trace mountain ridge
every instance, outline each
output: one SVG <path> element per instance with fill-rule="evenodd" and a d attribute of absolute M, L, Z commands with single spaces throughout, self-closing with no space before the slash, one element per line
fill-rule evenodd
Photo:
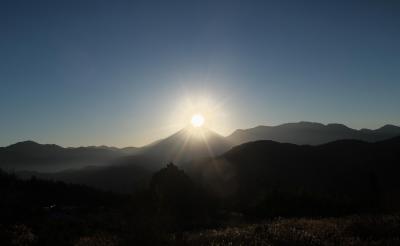
<path fill-rule="evenodd" d="M 393 161 L 400 150 L 400 136 L 374 143 L 357 140 L 340 140 L 316 146 L 274 142 L 270 140 L 260 140 L 239 145 L 216 157 L 212 158 L 199 159 L 189 162 L 182 163 L 180 166 L 196 180 L 204 185 L 209 185 L 219 194 L 225 196 L 238 189 L 237 182 L 246 182 L 242 185 L 252 185 L 251 175 L 258 178 L 253 181 L 274 180 L 278 183 L 285 180 L 295 187 L 296 182 L 303 183 L 309 187 L 314 187 L 305 177 L 321 180 L 318 175 L 321 171 L 329 178 L 329 171 L 336 171 L 336 178 L 346 178 L 340 171 L 348 172 L 361 180 L 368 178 L 369 171 L 375 171 L 388 177 L 390 182 L 394 182 L 397 172 L 391 170 L 398 170 L 397 163 Z M 129 193 L 148 182 L 152 172 L 159 169 L 168 163 L 142 155 L 123 157 L 112 165 L 100 167 L 94 167 L 50 173 L 30 172 L 20 172 L 17 174 L 29 179 L 32 175 L 42 178 L 82 184 L 106 190 Z M 275 177 L 271 172 L 276 172 L 280 175 Z M 352 172 L 353 168 L 363 173 Z M 291 177 L 295 177 L 297 181 L 290 181 Z M 380 163 L 380 159 L 385 161 Z M 240 177 L 245 177 L 244 181 Z"/>
<path fill-rule="evenodd" d="M 357 130 L 340 123 L 330 123 L 325 125 L 321 123 L 303 121 L 295 123 L 287 123 L 274 126 L 266 126 L 260 125 L 256 127 L 247 129 L 238 129 L 226 137 L 230 141 L 236 145 L 257 140 L 271 140 L 279 142 L 285 142 L 299 144 L 304 144 L 317 145 L 341 139 L 357 139 L 372 142 L 380 141 L 382 140 L 400 135 L 400 127 L 393 125 L 387 124 L 379 128 L 373 130 L 369 129 L 363 129 Z"/>
<path fill-rule="evenodd" d="M 186 127 L 173 134 L 166 138 L 156 141 L 149 145 L 142 147 L 138 153 L 142 155 L 156 156 L 163 162 L 174 162 L 179 163 L 191 161 L 195 159 L 201 158 L 214 157 L 228 150 L 232 145 L 221 135 L 206 128 L 199 129 L 188 127 Z"/>
<path fill-rule="evenodd" d="M 133 154 L 137 149 L 124 148 L 120 149 L 111 147 L 97 147 L 93 146 L 83 147 L 69 147 L 65 148 L 54 144 L 40 144 L 31 140 L 28 140 L 12 144 L 6 147 L 0 147 L 0 168 L 7 170 L 29 170 L 52 171 L 74 168 L 79 168 L 86 166 L 96 165 L 97 166 L 106 165 L 111 161 L 124 156 Z"/>
<path fill-rule="evenodd" d="M 400 150 L 400 136 L 374 143 L 358 140 L 340 140 L 315 146 L 311 145 L 299 145 L 287 143 L 280 143 L 269 140 L 261 140 L 242 144 L 234 147 L 227 152 L 213 160 L 195 163 L 184 167 L 193 179 L 197 182 L 210 188 L 223 197 L 238 198 L 237 200 L 246 201 L 245 206 L 259 202 L 257 199 L 269 193 L 278 191 L 298 193 L 299 191 L 317 193 L 323 196 L 327 194 L 340 197 L 345 204 L 348 198 L 363 201 L 371 194 L 381 196 L 382 205 L 390 207 L 394 204 L 399 205 L 400 183 L 398 176 L 400 168 L 397 164 L 398 154 Z"/>
<path fill-rule="evenodd" d="M 302 122 L 287 123 L 275 126 L 265 126 L 261 125 L 247 129 L 237 129 L 230 135 L 225 137 L 205 128 L 184 128 L 165 138 L 160 139 L 142 147 L 131 147 L 119 148 L 106 146 L 64 147 L 53 144 L 40 144 L 31 140 L 19 142 L 5 147 L 0 147 L 0 168 L 8 170 L 42 170 L 47 169 L 55 171 L 64 169 L 79 168 L 86 166 L 94 166 L 111 165 L 119 159 L 128 161 L 130 159 L 125 157 L 139 155 L 151 157 L 160 163 L 174 162 L 178 164 L 192 161 L 196 159 L 214 158 L 224 153 L 233 147 L 248 142 L 253 142 L 259 140 L 270 140 L 283 143 L 291 143 L 301 145 L 318 145 L 344 139 L 352 139 L 370 142 L 376 142 L 395 137 L 400 135 L 400 127 L 388 124 L 374 130 L 368 129 L 355 130 L 342 124 L 336 123 L 323 124 L 315 122 L 300 121 Z"/>

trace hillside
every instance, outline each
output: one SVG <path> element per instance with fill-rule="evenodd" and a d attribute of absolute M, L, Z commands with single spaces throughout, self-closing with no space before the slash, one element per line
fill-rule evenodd
<path fill-rule="evenodd" d="M 160 166 L 159 162 L 153 159 L 143 156 L 128 156 L 119 159 L 106 166 L 89 166 L 84 168 L 67 170 L 53 172 L 19 171 L 17 175 L 28 180 L 32 175 L 42 179 L 57 180 L 69 183 L 81 184 L 107 191 L 112 191 L 124 193 L 132 193 L 147 186 L 152 173 Z"/>
<path fill-rule="evenodd" d="M 93 165 L 100 166 L 109 164 L 109 162 L 125 156 L 135 154 L 138 148 L 130 147 L 121 149 L 104 146 L 95 146 L 71 148 L 66 148 L 52 144 L 41 144 L 31 141 L 25 141 L 4 147 L 0 147 L 0 168 L 7 170 L 11 170 L 50 171 L 58 171 L 66 169 L 80 168 Z"/>
<path fill-rule="evenodd" d="M 320 197 L 328 205 L 331 199 L 341 204 L 332 204 L 328 206 L 342 206 L 343 210 L 356 208 L 353 206 L 364 207 L 379 205 L 388 209 L 394 209 L 400 205 L 400 201 L 397 197 L 400 193 L 400 183 L 398 176 L 400 169 L 398 162 L 398 153 L 400 153 L 400 138 L 394 138 L 386 141 L 371 143 L 355 140 L 341 140 L 318 146 L 303 146 L 279 143 L 271 141 L 256 141 L 237 146 L 218 158 L 210 161 L 197 162 L 184 167 L 194 179 L 213 190 L 221 196 L 241 202 L 240 209 L 245 210 L 257 210 L 257 206 L 266 203 L 275 194 L 283 194 L 290 196 L 294 196 L 310 194 L 314 197 Z M 285 211 L 290 213 L 299 209 L 294 207 Z M 313 209 L 317 210 L 318 206 L 314 204 Z"/>
<path fill-rule="evenodd" d="M 390 125 L 386 125 L 375 130 L 366 129 L 356 130 L 341 124 L 329 124 L 325 125 L 320 123 L 306 122 L 300 122 L 296 123 L 288 123 L 276 126 L 259 126 L 249 129 L 237 130 L 227 137 L 227 140 L 235 144 L 235 145 L 258 140 L 270 140 L 285 143 L 317 145 L 326 143 L 342 139 L 355 139 L 370 142 L 374 142 L 398 136 L 400 135 L 400 127 Z"/>
<path fill-rule="evenodd" d="M 197 129 L 189 127 L 181 130 L 166 138 L 158 140 L 148 145 L 139 148 L 133 147 L 119 148 L 103 146 L 94 146 L 71 148 L 66 148 L 51 144 L 41 144 L 31 141 L 20 142 L 6 147 L 0 147 L 0 169 L 19 171 L 23 170 L 45 172 L 56 172 L 68 169 L 77 169 L 89 166 L 104 166 L 124 162 L 124 158 L 132 156 L 143 156 L 155 160 L 160 164 L 152 164 L 151 168 L 160 168 L 162 163 L 173 162 L 179 164 L 217 157 L 237 145 L 258 140 L 270 140 L 283 143 L 317 145 L 339 140 L 348 139 L 362 140 L 368 142 L 375 142 L 395 137 L 400 135 L 400 126 L 387 125 L 375 130 L 364 129 L 358 130 L 352 129 L 340 124 L 331 124 L 325 125 L 318 123 L 301 122 L 297 123 L 289 123 L 277 126 L 260 126 L 244 130 L 237 130 L 229 136 L 225 137 L 205 128 Z"/>
<path fill-rule="evenodd" d="M 208 129 L 196 129 L 189 127 L 183 129 L 172 135 L 147 146 L 142 147 L 138 152 L 139 154 L 149 156 L 156 158 L 161 162 L 166 163 L 171 161 L 179 164 L 200 159 L 216 157 L 228 150 L 232 147 L 231 143 L 222 136 Z"/>

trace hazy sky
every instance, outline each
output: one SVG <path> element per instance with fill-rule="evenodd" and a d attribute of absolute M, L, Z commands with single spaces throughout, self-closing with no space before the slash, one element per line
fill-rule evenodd
<path fill-rule="evenodd" d="M 305 120 L 325 123 L 340 122 L 355 128 L 376 128 L 388 123 L 400 125 L 400 0 L 373 1 L 364 0 L 356 1 L 233 1 L 164 1 L 111 1 L 1 0 L 0 5 L 0 146 L 27 139 L 66 146 L 93 145 L 136 146 L 145 144 L 174 132 L 186 123 L 188 101 L 213 109 L 212 128 L 225 136 L 237 128 L 247 128 L 262 124 L 268 125 Z"/>

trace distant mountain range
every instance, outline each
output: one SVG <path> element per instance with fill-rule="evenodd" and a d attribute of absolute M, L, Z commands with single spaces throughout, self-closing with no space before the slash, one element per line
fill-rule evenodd
<path fill-rule="evenodd" d="M 156 169 L 168 162 L 173 162 L 180 164 L 201 159 L 214 158 L 226 152 L 234 146 L 249 142 L 260 140 L 270 140 L 278 142 L 302 145 L 317 145 L 343 139 L 352 139 L 373 142 L 379 141 L 400 135 L 400 126 L 387 125 L 375 130 L 364 129 L 358 130 L 352 129 L 340 124 L 331 124 L 325 125 L 318 123 L 300 122 L 298 123 L 289 123 L 276 126 L 259 126 L 251 129 L 237 130 L 230 135 L 225 137 L 206 129 L 196 130 L 185 128 L 170 136 L 143 147 L 135 148 L 136 147 L 119 148 L 103 146 L 95 146 L 71 148 L 64 148 L 56 145 L 40 144 L 30 141 L 21 142 L 5 147 L 0 147 L 0 168 L 8 170 L 23 170 L 52 172 L 68 169 L 77 169 L 88 166 L 100 166 L 113 165 L 117 163 L 126 165 L 130 162 L 130 156 L 136 156 L 151 159 L 150 169 Z"/>
<path fill-rule="evenodd" d="M 400 127 L 392 125 L 387 125 L 375 130 L 366 129 L 356 130 L 341 124 L 329 124 L 325 125 L 320 123 L 304 122 L 299 122 L 297 123 L 289 123 L 276 126 L 258 126 L 254 128 L 241 130 L 237 130 L 230 135 L 226 139 L 235 145 L 260 140 L 270 140 L 283 143 L 290 143 L 302 145 L 317 145 L 343 139 L 352 139 L 361 140 L 369 142 L 374 142 L 379 141 L 397 136 L 400 136 Z"/>
<path fill-rule="evenodd" d="M 250 205 L 254 200 L 276 189 L 280 192 L 310 192 L 319 194 L 323 196 L 327 191 L 332 196 L 348 197 L 352 199 L 370 194 L 375 189 L 392 204 L 400 205 L 400 186 L 398 158 L 400 151 L 400 137 L 373 143 L 357 140 L 340 140 L 316 146 L 282 143 L 266 140 L 251 142 L 236 146 L 218 157 L 191 161 L 180 165 L 192 178 L 196 182 L 217 194 L 224 197 L 240 197 L 240 201 L 248 201 Z M 122 157 L 118 163 L 109 166 L 95 167 L 51 173 L 29 172 L 18 172 L 20 176 L 28 178 L 33 175 L 40 178 L 60 180 L 67 182 L 83 184 L 102 189 L 129 193 L 146 186 L 154 170 L 166 165 L 166 163 L 159 164 L 157 160 L 141 156 Z"/>
<path fill-rule="evenodd" d="M 129 155 L 134 155 L 138 148 L 131 147 L 119 149 L 118 148 L 102 146 L 95 146 L 71 148 L 64 148 L 60 146 L 52 144 L 41 144 L 31 141 L 24 141 L 5 147 L 0 147 L 0 168 L 7 170 L 25 170 L 48 171 L 54 171 L 66 169 L 80 168 L 93 165 L 100 166 L 105 165 L 119 158 Z"/>

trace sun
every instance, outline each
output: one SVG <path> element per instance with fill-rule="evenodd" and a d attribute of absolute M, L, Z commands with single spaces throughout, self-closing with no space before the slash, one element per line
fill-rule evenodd
<path fill-rule="evenodd" d="M 203 115 L 199 113 L 195 114 L 191 117 L 191 122 L 192 126 L 197 127 L 202 127 L 204 125 L 205 119 Z"/>

